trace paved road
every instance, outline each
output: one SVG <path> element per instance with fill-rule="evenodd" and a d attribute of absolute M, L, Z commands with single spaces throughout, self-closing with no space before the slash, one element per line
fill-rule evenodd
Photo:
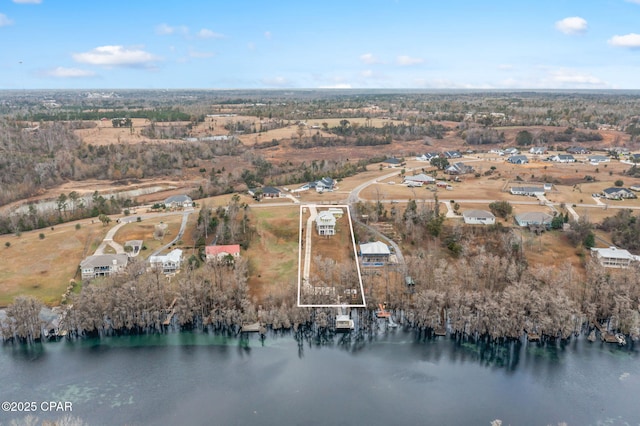
<path fill-rule="evenodd" d="M 182 220 L 180 229 L 178 233 L 175 238 L 165 245 L 159 248 L 153 252 L 150 256 L 156 256 L 164 250 L 167 249 L 182 238 L 185 230 L 189 215 L 194 211 L 192 210 L 183 212 Z"/>
<path fill-rule="evenodd" d="M 148 214 L 135 215 L 119 218 L 117 223 L 108 231 L 102 242 L 95 251 L 94 255 L 102 255 L 107 246 L 111 246 L 115 250 L 117 254 L 125 253 L 123 246 L 113 241 L 113 238 L 119 229 L 126 224 L 136 222 L 139 218 L 142 220 L 179 214 L 183 215 L 181 226 L 177 236 L 171 242 L 152 253 L 152 255 L 156 255 L 163 250 L 169 247 L 180 239 L 184 233 L 188 217 L 194 210 L 182 211 L 184 212 L 146 213 Z"/>
<path fill-rule="evenodd" d="M 111 246 L 115 250 L 117 254 L 121 254 L 125 253 L 124 248 L 119 244 L 113 241 L 114 234 L 126 223 L 122 222 L 119 222 L 109 230 L 105 236 L 102 242 L 95 251 L 94 255 L 102 255 L 107 246 Z"/>
<path fill-rule="evenodd" d="M 303 284 L 305 287 L 311 285 L 309 281 L 310 274 L 311 252 L 311 238 L 313 231 L 313 222 L 315 221 L 317 214 L 317 210 L 315 205 L 308 205 L 305 207 L 309 208 L 310 215 L 308 219 L 306 224 L 305 245 L 305 255 L 303 273 Z"/>

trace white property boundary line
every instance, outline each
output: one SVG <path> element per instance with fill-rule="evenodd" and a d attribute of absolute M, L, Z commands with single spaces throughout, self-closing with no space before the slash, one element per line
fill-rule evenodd
<path fill-rule="evenodd" d="M 353 226 L 351 217 L 350 208 L 348 205 L 319 204 L 306 204 L 304 205 L 300 205 L 299 236 L 299 250 L 298 273 L 298 292 L 297 303 L 298 307 L 311 307 L 315 308 L 328 307 L 334 307 L 338 308 L 347 307 L 366 307 L 366 303 L 361 273 L 357 253 Z M 303 272 L 302 269 L 303 255 L 302 250 L 303 208 L 309 209 L 310 206 L 324 208 L 345 208 L 348 218 L 351 235 L 352 245 L 354 253 L 354 257 L 362 299 L 362 304 L 301 304 L 302 286 L 303 286 L 302 277 Z M 313 226 L 312 229 L 307 230 L 307 232 L 313 232 Z"/>

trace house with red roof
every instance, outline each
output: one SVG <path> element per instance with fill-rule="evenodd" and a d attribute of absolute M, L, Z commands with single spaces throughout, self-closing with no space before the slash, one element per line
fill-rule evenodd
<path fill-rule="evenodd" d="M 206 261 L 223 261 L 231 256 L 234 260 L 240 257 L 240 245 L 235 244 L 233 245 L 213 245 L 205 247 Z"/>

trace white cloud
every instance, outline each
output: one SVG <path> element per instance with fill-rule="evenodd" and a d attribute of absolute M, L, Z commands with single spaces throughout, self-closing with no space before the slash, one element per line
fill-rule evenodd
<path fill-rule="evenodd" d="M 220 39 L 225 37 L 223 34 L 217 33 L 209 29 L 202 29 L 198 32 L 197 36 L 200 38 L 205 39 Z"/>
<path fill-rule="evenodd" d="M 13 0 L 14 3 L 21 4 L 39 4 L 43 1 L 41 0 Z"/>
<path fill-rule="evenodd" d="M 515 67 L 511 64 L 499 64 L 498 67 L 499 70 L 511 70 Z"/>
<path fill-rule="evenodd" d="M 269 40 L 272 38 L 272 33 L 269 31 L 265 31 L 264 33 L 264 37 Z"/>
<path fill-rule="evenodd" d="M 420 58 L 416 58 L 405 55 L 401 55 L 397 57 L 397 61 L 398 65 L 405 66 L 411 66 L 423 63 L 424 59 Z"/>
<path fill-rule="evenodd" d="M 214 56 L 215 54 L 212 52 L 204 52 L 192 50 L 189 50 L 189 56 L 192 58 L 209 58 Z"/>
<path fill-rule="evenodd" d="M 59 67 L 46 71 L 44 74 L 48 76 L 59 78 L 75 78 L 92 77 L 97 74 L 93 71 L 89 70 L 85 70 L 77 68 L 72 68 Z"/>
<path fill-rule="evenodd" d="M 344 83 L 340 83 L 340 84 L 331 85 L 327 86 L 320 86 L 319 89 L 350 89 L 352 88 L 351 84 Z"/>
<path fill-rule="evenodd" d="M 161 35 L 170 35 L 177 34 L 188 35 L 189 31 L 188 27 L 184 26 L 171 26 L 165 23 L 163 23 L 156 26 L 155 30 L 156 34 Z"/>
<path fill-rule="evenodd" d="M 640 4 L 640 0 L 625 0 L 630 3 Z"/>
<path fill-rule="evenodd" d="M 552 82 L 562 85 L 577 86 L 605 86 L 608 84 L 594 76 L 573 70 L 563 68 L 558 70 L 552 71 L 549 74 Z"/>
<path fill-rule="evenodd" d="M 80 53 L 76 53 L 72 55 L 73 59 L 78 62 L 109 67 L 149 67 L 160 58 L 146 51 L 136 48 L 127 48 L 117 45 L 111 46 L 103 46 L 97 47 L 88 52 Z"/>
<path fill-rule="evenodd" d="M 163 35 L 169 35 L 174 33 L 175 32 L 175 28 L 163 23 L 163 24 L 158 25 L 155 30 L 156 34 Z"/>
<path fill-rule="evenodd" d="M 610 45 L 618 47 L 623 47 L 635 49 L 636 48 L 640 48 L 640 34 L 631 33 L 624 35 L 614 35 L 611 39 L 607 40 Z"/>
<path fill-rule="evenodd" d="M 588 29 L 588 25 L 586 20 L 580 17 L 568 17 L 555 22 L 555 28 L 565 34 L 572 35 L 585 33 Z"/>
<path fill-rule="evenodd" d="M 382 62 L 372 54 L 370 53 L 365 53 L 360 56 L 360 59 L 363 63 L 368 64 L 378 64 Z"/>
<path fill-rule="evenodd" d="M 7 26 L 13 24 L 13 21 L 10 19 L 5 15 L 1 13 L 0 14 L 0 27 Z"/>
<path fill-rule="evenodd" d="M 270 78 L 265 78 L 261 80 L 262 83 L 267 86 L 278 87 L 287 87 L 291 86 L 291 82 L 287 79 L 283 77 L 279 76 L 278 77 Z"/>

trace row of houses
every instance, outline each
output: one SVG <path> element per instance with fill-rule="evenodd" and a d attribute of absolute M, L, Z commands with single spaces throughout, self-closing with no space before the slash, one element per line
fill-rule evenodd
<path fill-rule="evenodd" d="M 80 263 L 81 276 L 83 280 L 88 280 L 100 277 L 106 277 L 116 275 L 124 272 L 129 263 L 130 259 L 127 254 L 103 254 L 89 256 Z M 166 275 L 178 273 L 184 262 L 183 250 L 179 249 L 174 249 L 167 254 L 150 256 L 148 260 L 150 270 L 159 271 Z M 222 262 L 229 263 L 240 256 L 240 245 L 214 245 L 205 247 L 206 260 L 210 262 Z"/>
<path fill-rule="evenodd" d="M 463 157 L 462 153 L 456 150 L 452 150 L 450 151 L 446 151 L 442 153 L 436 153 L 434 152 L 422 154 L 414 158 L 418 161 L 425 161 L 429 162 L 435 158 L 458 159 Z"/>

